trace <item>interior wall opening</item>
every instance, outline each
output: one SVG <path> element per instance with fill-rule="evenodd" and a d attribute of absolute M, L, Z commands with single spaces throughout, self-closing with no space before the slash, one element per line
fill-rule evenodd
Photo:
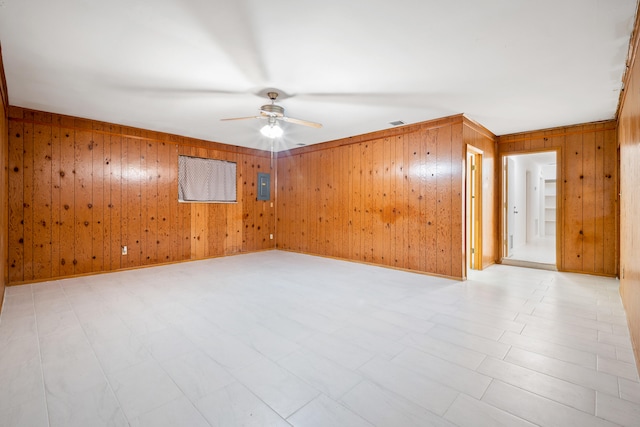
<path fill-rule="evenodd" d="M 503 187 L 502 191 L 503 221 L 503 254 L 502 263 L 507 264 L 550 269 L 557 269 L 557 245 L 556 240 L 557 208 L 558 204 L 557 193 L 557 152 L 543 152 L 503 156 Z"/>

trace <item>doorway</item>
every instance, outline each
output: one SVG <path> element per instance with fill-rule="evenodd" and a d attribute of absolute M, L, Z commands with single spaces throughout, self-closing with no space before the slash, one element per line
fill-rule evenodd
<path fill-rule="evenodd" d="M 502 232 L 503 244 L 503 264 L 507 264 L 556 270 L 556 255 L 557 183 L 557 152 L 544 152 L 503 156 L 502 192 L 503 220 Z"/>

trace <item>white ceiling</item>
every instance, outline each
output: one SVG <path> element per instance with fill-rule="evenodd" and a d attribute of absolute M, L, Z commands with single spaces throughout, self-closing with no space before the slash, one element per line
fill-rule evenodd
<path fill-rule="evenodd" d="M 276 151 L 389 128 L 394 120 L 413 123 L 464 112 L 497 135 L 614 118 L 616 110 L 637 0 L 394 0 L 309 1 L 291 0 L 0 0 L 0 32 L 10 104 L 249 147 L 269 149 L 269 142 L 258 134 L 263 120 L 220 122 L 221 118 L 255 115 L 267 99 L 256 95 L 273 86 L 292 96 L 280 102 L 289 116 L 324 123 L 322 130 L 285 123 L 285 136 L 276 143 Z"/>

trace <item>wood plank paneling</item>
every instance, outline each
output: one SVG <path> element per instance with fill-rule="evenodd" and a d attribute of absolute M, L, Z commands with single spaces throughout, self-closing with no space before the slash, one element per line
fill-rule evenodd
<path fill-rule="evenodd" d="M 438 249 L 437 238 L 437 209 L 438 205 L 437 200 L 437 170 L 438 134 L 436 129 L 434 132 L 429 132 L 423 143 L 423 155 L 425 160 L 424 167 L 424 195 L 422 196 L 423 208 L 421 214 L 423 223 L 420 229 L 423 236 L 421 240 L 421 251 L 425 267 L 427 271 L 437 271 L 437 253 Z"/>
<path fill-rule="evenodd" d="M 171 262 L 204 258 L 274 248 L 274 241 L 268 237 L 275 232 L 275 218 L 271 202 L 256 201 L 255 184 L 257 171 L 270 171 L 270 153 L 137 129 L 106 123 L 12 107 L 8 122 L 7 162 L 10 170 L 8 198 L 9 283 L 13 284 Z M 188 154 L 237 162 L 238 203 L 225 204 L 178 203 L 177 198 L 178 152 Z M 121 247 L 127 245 L 128 255 L 121 255 Z"/>
<path fill-rule="evenodd" d="M 60 277 L 71 276 L 75 273 L 74 256 L 75 258 L 74 239 L 76 226 L 75 223 L 75 174 L 74 170 L 75 158 L 75 135 L 73 129 L 62 127 L 60 130 L 60 140 L 61 144 L 60 153 L 60 205 L 58 217 L 59 217 L 59 242 L 51 242 L 59 247 L 59 268 L 58 272 L 59 276 L 51 276 L 54 277 Z M 20 263 L 24 265 L 24 258 Z"/>
<path fill-rule="evenodd" d="M 320 191 L 319 176 L 306 170 L 304 174 L 304 180 L 302 185 L 304 185 L 304 193 L 301 202 L 304 205 L 311 204 L 316 207 L 315 214 L 307 218 L 302 218 L 304 225 L 301 237 L 299 241 L 303 251 L 312 251 L 318 244 L 318 236 L 313 230 L 317 230 L 319 226 L 318 213 L 322 202 L 319 198 Z"/>
<path fill-rule="evenodd" d="M 158 179 L 157 188 L 157 231 L 158 237 L 157 258 L 156 262 L 168 262 L 174 260 L 174 254 L 172 250 L 171 231 L 171 220 L 170 209 L 171 203 L 174 199 L 171 198 L 171 188 L 172 186 L 170 169 L 167 166 L 172 162 L 171 151 L 171 147 L 165 142 L 158 143 L 157 174 Z"/>
<path fill-rule="evenodd" d="M 371 255 L 370 262 L 377 264 L 385 264 L 384 253 L 385 228 L 381 217 L 384 205 L 384 138 L 371 141 L 373 165 L 372 168 L 372 189 L 371 208 L 372 230 Z M 339 182 L 332 181 L 328 186 L 339 185 Z M 330 203 L 331 208 L 338 204 Z M 330 223 L 327 230 L 332 230 Z M 334 149 L 330 153 L 334 154 Z"/>
<path fill-rule="evenodd" d="M 563 242 L 564 251 L 563 268 L 572 271 L 583 271 L 583 208 L 582 204 L 583 198 L 583 134 L 573 134 L 566 137 L 566 154 L 561 165 L 564 172 L 560 175 L 565 177 L 562 181 L 564 188 L 563 197 L 564 205 L 562 222 L 563 232 Z"/>
<path fill-rule="evenodd" d="M 200 259 L 205 257 L 205 245 L 206 241 L 205 237 L 207 220 L 206 215 L 207 204 L 191 204 L 191 244 L 190 257 L 194 259 Z M 208 157 L 206 148 L 201 148 L 191 147 L 190 156 L 207 158 Z"/>
<path fill-rule="evenodd" d="M 277 169 L 280 194 L 277 200 L 278 244 L 280 248 L 403 268 L 453 277 L 463 278 L 463 249 L 462 202 L 463 174 L 462 115 L 298 149 L 279 155 Z M 314 242 L 306 249 L 298 245 L 302 231 L 312 234 L 302 240 Z M 319 227 L 309 227 L 304 219 L 317 218 Z M 316 190 L 315 199 L 302 196 L 310 187 Z M 309 187 L 308 180 L 318 183 Z"/>
<path fill-rule="evenodd" d="M 482 243 L 482 268 L 486 268 L 498 261 L 499 255 L 499 218 L 500 206 L 497 175 L 497 146 L 496 137 L 476 123 L 465 118 L 463 130 L 463 140 L 465 145 L 469 145 L 482 152 L 481 183 L 480 187 L 482 192 L 481 201 L 482 201 L 481 220 L 482 225 L 480 230 Z M 544 141 L 541 136 L 532 140 L 531 144 L 532 150 L 544 145 Z"/>
<path fill-rule="evenodd" d="M 26 262 L 23 267 L 23 276 L 25 280 L 31 280 L 34 278 L 33 273 L 33 209 L 34 205 L 33 194 L 33 182 L 34 178 L 33 161 L 33 122 L 25 123 L 23 129 L 23 168 L 24 176 L 22 180 L 23 188 L 23 212 L 22 216 L 23 226 L 22 245 L 23 243 L 24 258 Z"/>
<path fill-rule="evenodd" d="M 396 251 L 398 260 L 398 266 L 404 269 L 408 268 L 408 235 L 407 231 L 409 223 L 408 215 L 409 185 L 409 171 L 408 154 L 409 150 L 408 143 L 408 135 L 405 134 L 401 135 L 396 135 L 396 151 L 398 158 L 402 159 L 402 165 L 399 171 L 399 180 L 396 187 L 398 192 L 396 209 L 399 218 L 396 223 L 401 227 L 400 230 L 401 238 L 397 240 L 399 247 L 396 247 Z"/>
<path fill-rule="evenodd" d="M 383 188 L 381 217 L 383 229 L 382 238 L 382 264 L 391 266 L 394 265 L 395 252 L 392 248 L 395 243 L 395 227 L 393 215 L 393 207 L 395 203 L 395 198 L 392 190 L 391 183 L 394 159 L 391 154 L 391 138 L 387 137 L 382 140 L 384 161 L 383 166 Z M 342 184 L 337 187 L 342 190 L 348 185 L 348 181 Z M 348 198 L 348 193 L 340 198 L 344 197 Z M 343 258 L 345 254 L 339 254 Z"/>
<path fill-rule="evenodd" d="M 142 205 L 141 203 L 142 193 L 141 181 L 143 181 L 144 172 L 141 168 L 143 164 L 141 161 L 141 140 L 138 138 L 127 138 L 127 180 L 128 184 L 126 188 L 127 210 L 127 238 L 128 253 L 125 258 L 125 266 L 130 268 L 141 266 L 140 261 L 143 251 L 141 231 L 142 213 Z"/>
<path fill-rule="evenodd" d="M 391 157 L 390 184 L 391 197 L 389 207 L 389 213 L 393 231 L 393 239 L 390 250 L 392 258 L 391 265 L 398 268 L 402 268 L 403 232 L 403 228 L 402 219 L 404 210 L 403 201 L 403 169 L 402 136 L 392 136 L 390 139 L 390 155 Z"/>
<path fill-rule="evenodd" d="M 172 166 L 174 159 L 178 158 L 178 151 L 177 144 L 167 142 L 167 153 L 168 157 L 161 162 L 159 166 L 164 175 L 169 175 L 168 189 L 169 188 L 168 210 L 163 211 L 163 216 L 167 216 L 167 220 L 169 223 L 169 238 L 170 242 L 169 253 L 169 261 L 174 262 L 182 260 L 181 244 L 183 239 L 181 234 L 182 226 L 182 220 L 179 214 L 180 210 L 179 203 L 175 203 L 178 198 L 178 170 Z"/>
<path fill-rule="evenodd" d="M 143 264 L 156 264 L 159 262 L 158 255 L 158 248 L 160 241 L 158 234 L 158 200 L 159 196 L 158 175 L 158 147 L 159 143 L 153 143 L 147 142 L 145 145 L 146 149 L 145 162 L 145 182 L 143 183 L 144 195 L 143 201 L 144 207 L 144 217 L 146 221 L 143 227 L 144 232 L 143 236 L 146 256 L 141 260 Z"/>
<path fill-rule="evenodd" d="M 295 177 L 298 182 L 298 186 L 305 189 L 302 195 L 297 192 L 298 198 L 290 203 L 295 203 L 296 215 L 300 215 L 301 211 L 301 206 L 306 206 L 310 203 L 314 203 L 319 207 L 324 205 L 321 200 L 316 200 L 316 197 L 320 192 L 321 183 L 319 181 L 319 176 L 308 173 L 308 170 L 298 170 Z M 308 251 L 312 245 L 317 246 L 318 242 L 312 239 L 313 233 L 309 230 L 319 227 L 318 217 L 312 216 L 310 217 L 300 217 L 300 221 L 302 226 L 297 239 L 298 243 L 298 250 L 304 251 Z"/>
<path fill-rule="evenodd" d="M 620 215 L 620 207 L 618 201 L 618 194 L 620 194 L 620 183 L 619 179 L 620 161 L 617 142 L 617 134 L 615 130 L 609 130 L 604 132 L 604 137 L 603 146 L 605 151 L 604 156 L 604 169 L 603 173 L 604 179 L 603 189 L 604 199 L 604 211 L 603 215 L 604 223 L 604 239 L 603 243 L 604 263 L 603 270 L 606 275 L 617 276 L 619 272 L 620 247 L 619 238 L 621 234 L 619 221 Z"/>
<path fill-rule="evenodd" d="M 616 213 L 610 213 L 612 194 L 617 194 L 617 165 L 619 160 L 619 181 L 620 203 L 619 207 L 620 255 L 620 285 L 622 299 L 625 309 L 637 366 L 640 371 L 640 264 L 637 257 L 640 252 L 640 226 L 637 221 L 640 216 L 640 199 L 637 195 L 640 181 L 640 102 L 640 64 L 638 60 L 638 47 L 640 43 L 640 14 L 637 13 L 630 49 L 627 72 L 618 113 L 618 130 L 617 134 L 619 151 L 618 155 L 616 145 L 606 143 L 611 139 L 615 140 L 615 134 L 611 131 L 605 133 L 604 176 L 604 187 L 610 191 L 605 190 L 604 205 L 605 217 L 604 226 L 605 244 L 610 244 L 611 234 L 616 235 L 614 226 L 608 218 Z M 605 269 L 609 268 L 608 264 L 612 262 L 612 255 L 605 252 Z"/>
<path fill-rule="evenodd" d="M 227 218 L 227 226 L 231 227 L 230 231 L 233 237 L 232 244 L 226 252 L 230 254 L 242 253 L 243 229 L 242 207 L 244 202 L 244 192 L 241 188 L 237 193 L 237 203 L 227 204 L 228 209 L 225 218 Z M 236 160 L 237 166 L 237 182 L 244 182 L 245 172 L 242 161 L 242 156 L 238 156 Z M 232 159 L 227 155 L 224 159 L 231 161 Z M 254 199 L 247 202 L 256 203 L 255 197 Z"/>
<path fill-rule="evenodd" d="M 274 247 L 274 230 L 272 225 L 275 224 L 275 183 L 275 169 L 272 169 L 272 163 L 270 158 L 262 157 L 258 157 L 257 160 L 263 173 L 270 173 L 270 200 L 259 203 L 260 209 L 259 215 L 260 221 L 259 238 L 256 244 L 258 249 L 263 250 L 269 249 Z M 246 201 L 253 203 L 253 201 Z"/>
<path fill-rule="evenodd" d="M 284 214 L 283 217 L 289 218 L 291 215 L 290 192 L 284 182 L 278 181 L 278 194 L 277 199 L 278 205 L 277 209 L 282 210 Z M 289 232 L 289 222 L 280 221 L 281 216 L 279 212 L 276 219 L 277 236 L 276 234 L 276 247 L 284 249 L 290 249 L 287 244 L 292 240 L 287 235 Z M 291 175 L 291 164 L 292 162 L 291 157 L 287 157 L 278 162 L 278 168 L 282 168 L 287 170 L 287 174 Z"/>
<path fill-rule="evenodd" d="M 450 275 L 452 268 L 453 257 L 452 248 L 452 240 L 454 236 L 452 232 L 453 201 L 452 192 L 452 142 L 451 127 L 443 127 L 436 130 L 438 143 L 437 147 L 436 164 L 436 273 L 443 275 Z"/>
<path fill-rule="evenodd" d="M 23 146 L 24 137 L 23 122 L 9 121 L 9 153 L 8 163 L 10 172 L 8 197 L 9 201 L 9 217 L 8 244 L 9 252 L 9 282 L 21 281 L 24 280 L 24 207 L 23 179 L 24 175 L 23 169 L 24 165 Z"/>
<path fill-rule="evenodd" d="M 91 226 L 92 243 L 91 254 L 92 266 L 90 271 L 95 272 L 104 271 L 104 264 L 109 264 L 106 254 L 110 254 L 110 249 L 109 240 L 105 240 L 105 191 L 104 187 L 105 179 L 105 135 L 100 132 L 94 132 L 92 136 L 92 200 L 90 208 L 92 217 Z M 102 124 L 94 123 L 94 130 L 101 131 L 103 127 Z"/>
<path fill-rule="evenodd" d="M 582 234 L 582 269 L 585 271 L 595 271 L 595 259 L 597 248 L 602 246 L 602 242 L 597 241 L 596 236 L 596 172 L 597 168 L 596 159 L 596 133 L 591 132 L 584 134 L 583 141 L 582 207 L 583 217 L 583 221 L 581 230 Z"/>
<path fill-rule="evenodd" d="M 51 168 L 51 276 L 55 277 L 60 275 L 60 234 L 61 230 L 60 223 L 61 199 L 61 178 L 60 174 L 61 168 L 61 144 L 60 133 L 61 129 L 58 127 L 52 127 Z"/>
<path fill-rule="evenodd" d="M 180 249 L 181 247 L 180 258 L 182 260 L 186 260 L 191 259 L 191 226 L 192 204 L 184 203 L 179 203 L 178 206 L 179 210 L 178 221 L 180 229 L 178 234 L 181 240 Z M 191 155 L 191 146 L 179 146 L 179 155 Z"/>
<path fill-rule="evenodd" d="M 109 199 L 105 216 L 108 215 L 110 222 L 109 232 L 110 250 L 110 261 L 108 265 L 105 261 L 105 270 L 119 270 L 122 266 L 121 246 L 123 241 L 122 238 L 122 223 L 123 219 L 122 198 L 123 177 L 122 172 L 122 137 L 119 135 L 109 135 L 110 145 L 108 161 L 109 175 L 108 177 Z"/>
<path fill-rule="evenodd" d="M 562 207 L 558 213 L 557 228 L 559 270 L 613 276 L 618 275 L 618 213 L 618 195 L 617 154 L 615 121 L 585 124 L 553 129 L 502 136 L 498 138 L 498 151 L 500 155 L 515 153 L 519 154 L 537 151 L 540 144 L 525 144 L 524 142 L 538 141 L 542 138 L 545 150 L 553 149 L 558 150 L 558 189 Z M 527 151 L 526 146 L 534 147 Z"/>
<path fill-rule="evenodd" d="M 594 205 L 594 238 L 595 242 L 594 259 L 594 270 L 604 270 L 604 253 L 605 241 L 604 228 L 605 206 L 604 197 L 605 199 L 604 184 L 605 179 L 604 172 L 604 160 L 605 154 L 604 137 L 604 133 L 597 133 L 595 136 L 595 142 L 594 191 L 595 196 Z"/>
<path fill-rule="evenodd" d="M 92 150 L 93 146 L 92 133 L 90 130 L 81 130 L 77 129 L 75 133 L 75 151 L 74 174 L 75 233 L 73 246 L 75 251 L 73 262 L 75 266 L 75 274 L 91 273 L 92 263 L 92 209 L 93 197 Z"/>
<path fill-rule="evenodd" d="M 34 175 L 33 182 L 33 198 L 34 202 L 33 211 L 33 279 L 39 279 L 51 277 L 52 249 L 51 251 L 52 197 L 53 193 L 52 188 L 51 168 L 52 152 L 52 127 L 48 125 L 34 125 L 33 164 Z"/>
<path fill-rule="evenodd" d="M 350 249 L 349 259 L 358 260 L 362 260 L 362 239 L 364 231 L 362 220 L 362 188 L 363 176 L 362 155 L 362 144 L 356 144 L 348 146 L 351 153 L 351 159 L 352 171 L 351 180 L 350 207 L 349 211 L 351 217 L 350 222 L 352 225 L 349 235 Z M 318 249 L 316 245 L 309 249 L 311 253 L 315 253 Z M 312 233 L 317 234 L 317 229 L 312 229 Z M 309 173 L 314 174 L 313 170 Z"/>
<path fill-rule="evenodd" d="M 466 269 L 464 263 L 466 259 L 466 253 L 464 229 L 465 219 L 464 204 L 463 197 L 465 185 L 464 178 L 464 165 L 466 161 L 466 150 L 462 144 L 457 141 L 463 141 L 463 126 L 455 126 L 451 128 L 452 135 L 451 138 L 451 199 L 452 208 L 451 215 L 451 228 L 455 230 L 462 229 L 462 234 L 451 234 L 451 251 L 452 255 L 451 266 L 451 271 L 448 275 L 455 277 L 462 277 L 466 278 Z"/>
<path fill-rule="evenodd" d="M 409 162 L 408 215 L 409 227 L 415 223 L 415 219 L 421 219 L 421 209 L 420 202 L 422 197 L 421 193 L 420 164 L 421 149 L 420 144 L 420 134 L 413 132 L 408 135 L 407 143 L 409 152 Z M 424 246 L 429 244 L 424 238 L 424 228 L 419 225 L 408 234 L 407 261 L 407 269 L 420 271 L 421 265 L 421 256 L 430 249 Z M 432 271 L 436 273 L 435 262 Z M 435 260 L 435 252 L 433 255 Z"/>
<path fill-rule="evenodd" d="M 364 144 L 363 158 L 362 161 L 364 172 L 362 209 L 363 209 L 363 228 L 362 251 L 362 259 L 366 262 L 373 262 L 373 227 L 374 223 L 373 218 L 373 193 L 374 189 L 373 172 L 373 162 L 372 141 Z M 320 234 L 322 234 L 326 227 L 322 226 Z M 320 246 L 318 253 L 324 253 Z M 322 151 L 321 155 L 325 153 Z M 299 157 L 302 159 L 302 155 Z"/>
<path fill-rule="evenodd" d="M 325 181 L 327 173 L 327 164 L 328 160 L 325 152 L 322 152 L 311 155 L 311 159 L 316 162 L 318 172 L 314 174 L 309 171 L 310 178 L 313 182 L 312 186 L 315 191 L 315 203 L 316 210 L 312 215 L 315 224 L 314 228 L 317 232 L 314 243 L 314 248 L 326 247 L 326 241 L 327 237 L 326 232 L 327 214 L 327 202 L 326 185 Z M 297 212 L 291 209 L 295 202 L 295 198 L 299 191 L 296 185 L 296 181 L 299 175 L 297 171 L 298 164 L 302 163 L 300 156 L 292 156 L 287 169 L 291 171 L 292 178 L 288 189 L 287 196 L 289 200 L 291 219 L 288 223 L 288 231 L 287 235 L 295 239 L 295 232 L 297 221 Z"/>

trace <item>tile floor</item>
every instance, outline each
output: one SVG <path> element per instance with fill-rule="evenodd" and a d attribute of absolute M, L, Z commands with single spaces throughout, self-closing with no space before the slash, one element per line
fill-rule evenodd
<path fill-rule="evenodd" d="M 513 260 L 525 261 L 546 264 L 556 264 L 556 241 L 555 237 L 538 237 L 540 238 L 535 238 L 521 246 L 513 249 L 509 258 Z"/>
<path fill-rule="evenodd" d="M 461 282 L 286 252 L 272 251 L 231 257 L 8 288 L 0 325 L 0 425 L 5 426 L 376 426 L 640 426 L 640 387 L 616 279 L 498 266 L 470 274 L 470 280 Z"/>

